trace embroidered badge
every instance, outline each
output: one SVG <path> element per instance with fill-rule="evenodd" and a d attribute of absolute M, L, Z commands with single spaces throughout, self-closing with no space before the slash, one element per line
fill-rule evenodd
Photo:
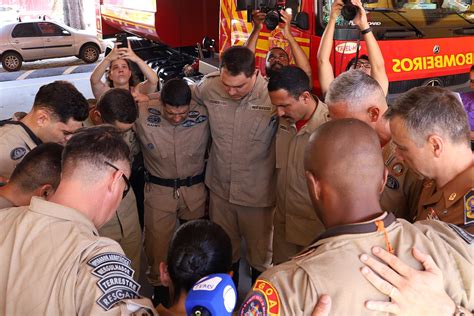
<path fill-rule="evenodd" d="M 146 146 L 146 148 L 150 150 L 154 150 L 155 148 L 154 144 L 150 143 L 149 142 Z"/>
<path fill-rule="evenodd" d="M 240 314 L 239 315 L 243 316 L 264 315 L 268 315 L 267 310 L 267 306 L 266 301 L 262 294 L 259 292 L 252 292 L 252 293 L 248 298 L 243 304 L 240 310 Z"/>
<path fill-rule="evenodd" d="M 140 285 L 132 279 L 128 277 L 120 275 L 114 274 L 106 277 L 101 277 L 101 279 L 97 283 L 99 287 L 104 293 L 112 289 L 119 288 L 124 288 L 124 287 L 133 291 L 137 293 L 140 287 Z M 109 272 L 109 274 L 111 273 L 113 272 Z"/>
<path fill-rule="evenodd" d="M 147 122 L 153 125 L 156 125 L 160 123 L 161 121 L 161 117 L 157 115 L 149 115 L 147 118 Z"/>
<path fill-rule="evenodd" d="M 392 170 L 395 175 L 398 176 L 402 175 L 404 171 L 404 167 L 402 163 L 396 163 L 392 166 Z"/>
<path fill-rule="evenodd" d="M 471 190 L 467 192 L 464 196 L 464 224 L 467 225 L 473 225 L 474 223 L 474 191 L 472 188 Z"/>
<path fill-rule="evenodd" d="M 113 272 L 114 273 L 122 273 L 127 276 L 132 277 L 134 273 L 133 269 L 132 269 L 125 265 L 120 263 L 108 262 L 110 263 L 105 263 L 99 266 L 92 270 L 92 274 L 98 277 L 102 277 L 109 273 Z"/>
<path fill-rule="evenodd" d="M 224 101 L 218 100 L 209 100 L 209 103 L 216 105 L 226 105 L 228 104 Z"/>
<path fill-rule="evenodd" d="M 153 115 L 159 115 L 157 116 L 161 115 L 161 113 L 158 109 L 152 108 L 148 108 L 148 112 Z"/>
<path fill-rule="evenodd" d="M 196 111 L 189 111 L 188 113 L 188 117 L 193 118 L 195 118 L 199 116 L 200 112 Z"/>
<path fill-rule="evenodd" d="M 239 315 L 243 316 L 252 315 L 268 315 L 273 316 L 280 315 L 280 302 L 278 293 L 271 283 L 263 280 L 257 280 L 254 286 L 251 294 L 242 306 L 241 310 Z"/>
<path fill-rule="evenodd" d="M 389 174 L 387 178 L 386 187 L 387 187 L 394 190 L 398 190 L 399 188 L 399 183 L 397 179 L 391 175 Z"/>
<path fill-rule="evenodd" d="M 181 125 L 184 127 L 191 127 L 197 124 L 195 123 L 197 122 L 190 120 L 185 120 Z"/>
<path fill-rule="evenodd" d="M 125 299 L 132 299 L 139 298 L 139 295 L 133 291 L 128 289 L 120 288 L 105 293 L 96 301 L 98 305 L 102 307 L 106 312 L 118 302 Z"/>
<path fill-rule="evenodd" d="M 91 274 L 98 278 L 97 285 L 104 294 L 95 302 L 106 311 L 108 310 L 121 300 L 126 299 L 139 297 L 138 293 L 140 288 L 140 285 L 132 279 L 134 271 L 130 266 L 131 260 L 119 253 L 108 252 L 97 255 L 88 261 L 87 264 L 93 268 Z"/>
<path fill-rule="evenodd" d="M 91 259 L 87 262 L 88 265 L 94 268 L 106 262 L 115 262 L 124 264 L 128 266 L 130 266 L 131 260 L 124 256 L 124 255 L 117 253 L 110 252 L 106 253 L 103 253 L 96 256 Z"/>
<path fill-rule="evenodd" d="M 252 105 L 250 106 L 251 110 L 255 110 L 270 111 L 272 110 L 272 106 L 264 106 L 256 105 Z"/>
<path fill-rule="evenodd" d="M 195 120 L 196 123 L 201 123 L 208 120 L 208 117 L 205 115 L 202 115 L 198 116 Z"/>
<path fill-rule="evenodd" d="M 27 152 L 27 150 L 25 148 L 21 147 L 15 147 L 10 153 L 10 158 L 13 160 L 18 160 L 22 158 Z"/>

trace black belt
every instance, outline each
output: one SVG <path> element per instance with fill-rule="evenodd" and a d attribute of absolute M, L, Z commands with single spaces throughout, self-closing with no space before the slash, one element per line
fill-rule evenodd
<path fill-rule="evenodd" d="M 158 177 L 152 175 L 147 171 L 145 171 L 145 181 L 148 182 L 159 185 L 169 187 L 173 187 L 171 188 L 177 189 L 183 186 L 190 187 L 196 184 L 204 182 L 204 178 L 205 174 L 203 173 L 195 176 L 189 177 L 182 179 L 166 179 Z"/>

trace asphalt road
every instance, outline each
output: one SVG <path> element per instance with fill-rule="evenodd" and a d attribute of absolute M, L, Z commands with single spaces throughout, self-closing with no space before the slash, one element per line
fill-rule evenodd
<path fill-rule="evenodd" d="M 63 58 L 48 59 L 34 62 L 25 62 L 20 71 L 14 72 L 7 72 L 0 66 L 0 82 L 38 78 L 53 76 L 64 75 L 76 73 L 92 72 L 96 65 L 96 63 L 88 64 L 81 60 L 75 57 L 67 57 Z M 102 60 L 102 56 L 100 56 L 98 63 Z"/>

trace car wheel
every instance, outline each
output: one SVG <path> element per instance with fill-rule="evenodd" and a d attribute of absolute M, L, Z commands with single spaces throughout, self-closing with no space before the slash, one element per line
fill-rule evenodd
<path fill-rule="evenodd" d="M 96 45 L 92 44 L 86 44 L 81 48 L 80 55 L 79 54 L 80 58 L 81 59 L 87 63 L 92 63 L 97 61 L 99 57 L 100 53 L 99 49 Z"/>
<path fill-rule="evenodd" d="M 11 72 L 16 71 L 20 69 L 22 65 L 22 58 L 18 53 L 14 52 L 5 52 L 2 56 L 2 65 L 5 70 Z"/>

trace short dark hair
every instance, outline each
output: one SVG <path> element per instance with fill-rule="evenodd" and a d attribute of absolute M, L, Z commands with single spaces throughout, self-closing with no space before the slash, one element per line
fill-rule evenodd
<path fill-rule="evenodd" d="M 419 146 L 423 145 L 429 135 L 434 133 L 445 136 L 454 143 L 460 143 L 464 142 L 469 146 L 470 134 L 470 129 L 466 112 L 457 97 L 450 91 L 446 89 L 438 87 L 428 87 L 427 86 L 413 88 L 396 99 L 394 103 L 389 107 L 384 116 L 388 119 L 398 117 L 402 119 L 408 131 L 413 137 L 413 141 Z"/>
<path fill-rule="evenodd" d="M 113 124 L 116 122 L 127 123 L 134 123 L 137 118 L 138 112 L 137 106 L 133 97 L 131 93 L 127 90 L 119 88 L 112 88 L 104 93 L 100 98 L 96 106 L 97 111 L 99 112 L 104 123 Z"/>
<path fill-rule="evenodd" d="M 63 173 L 67 173 L 74 169 L 75 167 L 84 163 L 94 167 L 99 170 L 106 168 L 105 160 L 111 163 L 119 161 L 125 161 L 131 163 L 129 158 L 130 152 L 129 146 L 123 139 L 123 135 L 116 127 L 109 125 L 101 125 L 97 126 L 89 127 L 79 129 L 71 138 L 67 143 L 63 151 L 62 160 L 62 167 Z"/>
<path fill-rule="evenodd" d="M 170 243 L 168 251 L 167 260 L 168 272 L 173 283 L 174 292 L 173 298 L 175 302 L 182 291 L 188 292 L 197 281 L 203 277 L 215 273 L 227 273 L 231 271 L 232 261 L 232 247 L 230 239 L 226 233 L 219 225 L 208 220 L 193 220 L 182 225 L 175 233 Z"/>
<path fill-rule="evenodd" d="M 67 123 L 71 118 L 77 121 L 84 121 L 88 116 L 89 105 L 85 97 L 76 89 L 74 85 L 66 81 L 54 81 L 54 82 L 41 86 L 35 97 L 33 108 L 35 109 L 40 108 L 44 108 L 52 112 L 52 113 L 61 123 Z"/>
<path fill-rule="evenodd" d="M 351 59 L 347 65 L 345 70 L 347 71 L 355 67 L 356 59 L 356 57 L 355 57 Z M 369 61 L 369 57 L 366 55 L 362 55 L 356 60 L 364 60 Z"/>
<path fill-rule="evenodd" d="M 268 84 L 268 91 L 271 92 L 276 91 L 282 89 L 288 91 L 289 94 L 296 99 L 305 91 L 311 92 L 310 81 L 308 76 L 301 68 L 292 65 L 283 67 L 280 70 L 270 77 Z"/>
<path fill-rule="evenodd" d="M 174 106 L 178 106 L 189 105 L 191 101 L 191 90 L 189 86 L 184 79 L 175 78 L 166 82 L 163 87 L 161 91 L 160 95 L 162 102 L 166 105 Z"/>
<path fill-rule="evenodd" d="M 220 68 L 226 68 L 232 76 L 237 76 L 242 73 L 248 78 L 254 74 L 255 70 L 255 56 L 253 52 L 248 48 L 244 46 L 233 46 L 222 52 Z"/>
<path fill-rule="evenodd" d="M 50 184 L 55 190 L 60 183 L 61 165 L 61 157 L 63 149 L 62 145 L 55 143 L 43 143 L 31 150 L 15 168 L 8 182 L 13 184 L 25 193 L 30 193 L 45 184 Z"/>

